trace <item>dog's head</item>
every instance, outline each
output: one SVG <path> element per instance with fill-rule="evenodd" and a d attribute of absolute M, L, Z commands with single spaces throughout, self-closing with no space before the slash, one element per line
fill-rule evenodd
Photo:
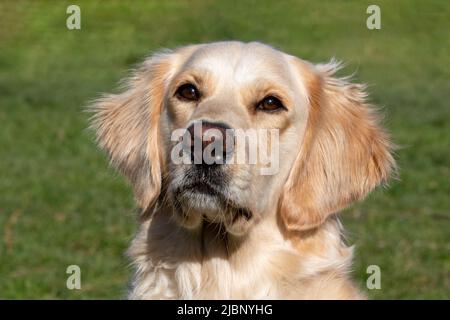
<path fill-rule="evenodd" d="M 146 60 L 129 80 L 123 93 L 106 96 L 95 104 L 93 122 L 100 146 L 107 151 L 111 160 L 132 183 L 137 200 L 145 215 L 152 212 L 155 207 L 164 208 L 186 227 L 195 229 L 204 220 L 223 225 L 232 234 L 243 234 L 253 223 L 266 216 L 277 213 L 288 229 L 303 230 L 318 226 L 331 214 L 362 198 L 376 186 L 387 179 L 394 166 L 389 139 L 379 126 L 375 112 L 365 101 L 364 87 L 333 77 L 338 64 L 314 65 L 259 43 L 222 42 L 185 47 L 157 54 Z"/>

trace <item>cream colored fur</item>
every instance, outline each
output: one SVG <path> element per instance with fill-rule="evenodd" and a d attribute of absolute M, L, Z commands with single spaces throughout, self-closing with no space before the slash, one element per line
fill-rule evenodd
<path fill-rule="evenodd" d="M 311 250 L 299 251 L 294 243 L 285 239 L 283 235 L 273 231 L 278 229 L 276 221 L 268 220 L 257 225 L 245 239 L 234 239 L 230 237 L 226 243 L 215 234 L 216 230 L 205 230 L 201 233 L 193 233 L 168 220 L 162 213 L 142 225 L 128 252 L 137 270 L 128 297 L 132 299 L 359 299 L 363 297 L 347 278 L 352 256 L 352 248 L 348 248 L 341 238 L 341 227 L 338 221 L 332 219 L 312 235 L 305 235 L 303 242 L 313 242 L 320 250 Z"/>
<path fill-rule="evenodd" d="M 392 146 L 386 133 L 381 129 L 374 107 L 366 103 L 364 87 L 333 76 L 340 65 L 333 62 L 323 65 L 314 65 L 259 43 L 223 42 L 185 47 L 172 51 L 165 51 L 149 58 L 136 70 L 122 93 L 107 95 L 93 105 L 94 116 L 92 121 L 100 147 L 107 151 L 112 163 L 131 181 L 140 210 L 139 229 L 128 251 L 135 273 L 130 285 L 129 299 L 358 299 L 365 298 L 349 279 L 353 249 L 345 244 L 342 227 L 336 214 L 354 201 L 360 200 L 375 187 L 387 180 L 395 165 L 391 152 Z M 174 190 L 182 184 L 188 166 L 175 166 L 170 161 L 170 152 L 173 145 L 169 138 L 172 131 L 200 119 L 225 122 L 236 128 L 275 128 L 280 130 L 280 169 L 276 176 L 259 176 L 249 165 L 231 165 L 225 169 L 230 181 L 224 193 L 230 201 L 251 210 L 251 219 L 231 219 L 231 213 L 199 197 L 188 198 L 187 209 L 183 215 L 174 203 Z M 288 108 L 282 112 L 271 114 L 255 111 L 252 106 L 267 94 L 279 95 Z M 194 104 L 176 98 L 174 94 L 179 85 L 191 81 L 201 89 L 204 98 Z"/>

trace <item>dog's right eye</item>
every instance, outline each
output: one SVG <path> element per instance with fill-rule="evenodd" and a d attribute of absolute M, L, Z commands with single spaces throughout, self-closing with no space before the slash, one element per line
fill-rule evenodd
<path fill-rule="evenodd" d="M 190 101 L 195 101 L 199 100 L 200 96 L 199 90 L 193 85 L 188 83 L 183 85 L 182 85 L 177 89 L 176 94 L 178 98 Z"/>

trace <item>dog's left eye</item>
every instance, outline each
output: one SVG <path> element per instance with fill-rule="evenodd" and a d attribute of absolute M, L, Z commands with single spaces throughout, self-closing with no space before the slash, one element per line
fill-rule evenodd
<path fill-rule="evenodd" d="M 273 96 L 268 96 L 261 100 L 258 104 L 257 109 L 267 112 L 275 112 L 285 108 L 281 101 L 277 98 Z"/>
<path fill-rule="evenodd" d="M 176 92 L 176 96 L 183 99 L 191 101 L 195 101 L 199 100 L 200 96 L 199 90 L 192 84 L 188 83 L 183 85 L 182 85 L 178 88 Z"/>

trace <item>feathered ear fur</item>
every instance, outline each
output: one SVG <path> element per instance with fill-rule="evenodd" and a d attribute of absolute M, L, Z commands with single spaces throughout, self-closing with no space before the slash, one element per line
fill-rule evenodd
<path fill-rule="evenodd" d="M 173 53 L 167 51 L 153 56 L 146 60 L 133 74 L 126 82 L 125 90 L 118 94 L 109 94 L 95 102 L 91 108 L 94 114 L 91 125 L 95 129 L 99 146 L 106 151 L 112 164 L 120 170 L 132 184 L 138 204 L 143 212 L 154 205 L 161 191 L 161 164 L 162 158 L 160 150 L 159 133 L 159 121 L 163 104 L 166 81 L 170 72 Z"/>
<path fill-rule="evenodd" d="M 333 76 L 340 66 L 332 60 L 329 64 L 312 66 L 296 58 L 294 65 L 305 81 L 309 95 L 309 114 L 305 136 L 296 160 L 280 198 L 279 208 L 281 217 L 288 229 L 297 230 L 304 230 L 316 227 L 325 221 L 328 216 L 339 211 L 355 201 L 360 200 L 377 185 L 387 180 L 396 164 L 391 154 L 392 145 L 388 136 L 380 127 L 378 117 L 374 107 L 366 103 L 365 86 L 350 83 L 347 78 L 338 79 Z"/>

